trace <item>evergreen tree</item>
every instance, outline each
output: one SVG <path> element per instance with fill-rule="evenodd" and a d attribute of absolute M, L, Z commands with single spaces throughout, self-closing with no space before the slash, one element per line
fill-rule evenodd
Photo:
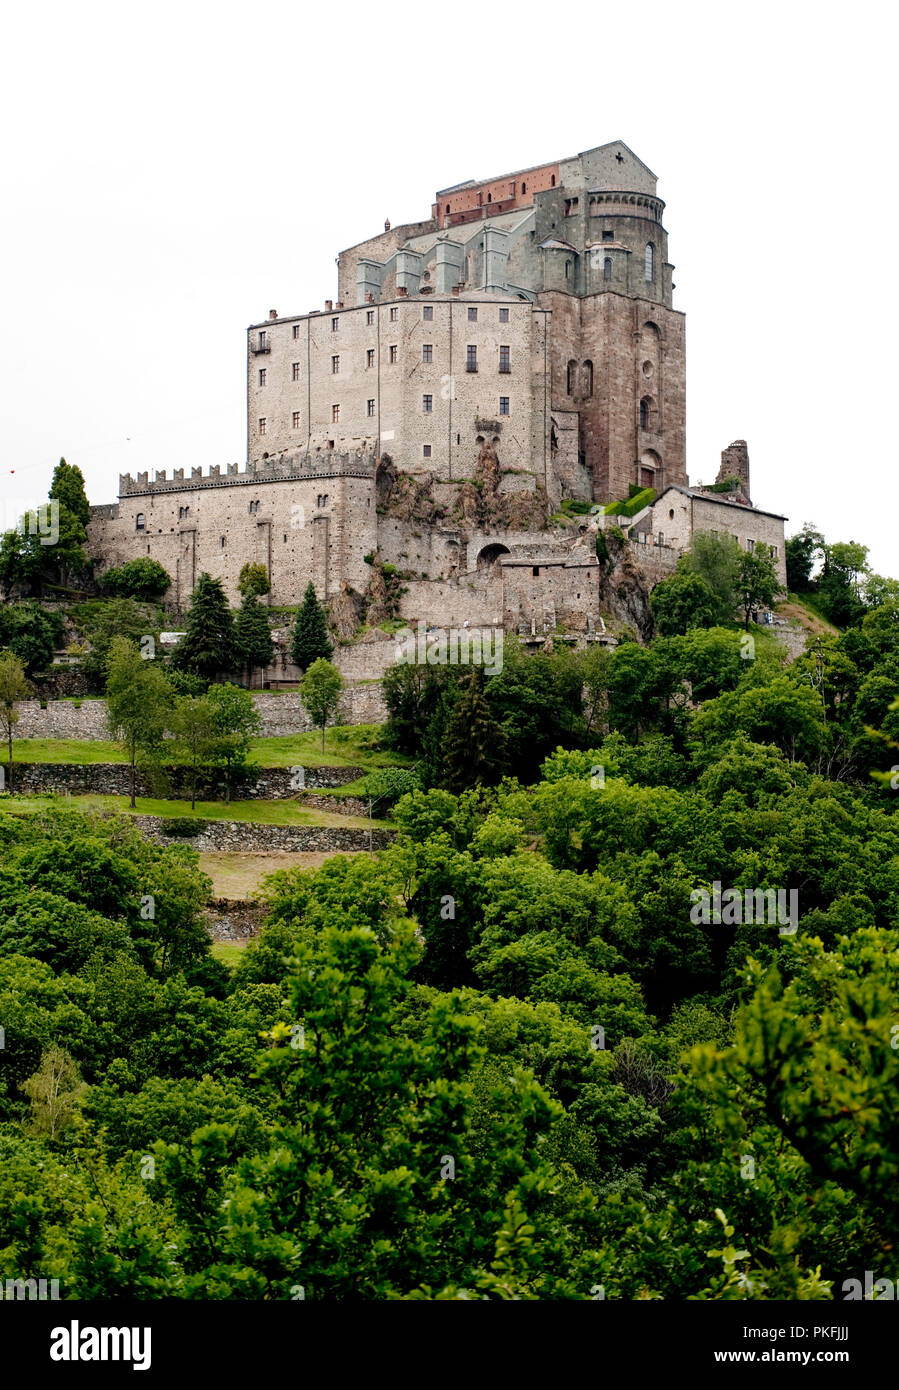
<path fill-rule="evenodd" d="M 232 669 L 237 660 L 233 619 L 221 581 L 204 572 L 200 575 L 190 603 L 185 635 L 178 644 L 172 658 L 174 665 L 209 680 L 221 673 Z"/>
<path fill-rule="evenodd" d="M 82 526 L 86 527 L 90 519 L 90 508 L 86 494 L 83 476 L 79 467 L 68 465 L 65 459 L 61 458 L 55 469 L 48 496 L 56 499 L 69 511 Z"/>
<path fill-rule="evenodd" d="M 274 650 L 266 609 L 250 591 L 244 599 L 234 621 L 234 633 L 238 658 L 242 666 L 246 667 L 249 679 L 255 667 L 264 667 L 272 662 Z"/>
<path fill-rule="evenodd" d="M 246 562 L 241 569 L 238 580 L 238 589 L 242 597 L 264 595 L 271 593 L 271 587 L 266 566 L 262 563 Z"/>
<path fill-rule="evenodd" d="M 298 613 L 291 640 L 291 659 L 304 671 L 317 659 L 329 660 L 333 651 L 333 646 L 329 638 L 327 624 L 324 612 L 316 596 L 314 586 L 310 580 L 305 592 L 303 603 Z"/>
<path fill-rule="evenodd" d="M 444 781 L 449 788 L 460 791 L 477 783 L 490 782 L 497 779 L 501 770 L 504 735 L 493 715 L 486 695 L 484 675 L 482 667 L 473 667 L 447 724 L 444 767 L 445 771 Z"/>

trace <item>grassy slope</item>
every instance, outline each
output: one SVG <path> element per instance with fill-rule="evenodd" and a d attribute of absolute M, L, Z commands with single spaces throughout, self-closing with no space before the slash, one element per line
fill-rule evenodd
<path fill-rule="evenodd" d="M 304 808 L 292 800 L 280 801 L 233 801 L 229 807 L 222 802 L 198 802 L 192 812 L 189 801 L 138 797 L 135 812 L 131 811 L 127 797 L 100 795 L 66 796 L 14 796 L 0 797 L 0 812 L 23 813 L 62 808 L 86 812 L 96 811 L 242 822 L 258 824 L 352 828 L 367 828 L 369 823 L 367 817 L 351 816 Z M 375 828 L 389 828 L 390 822 L 375 818 L 372 823 Z"/>
<path fill-rule="evenodd" d="M 321 752 L 321 735 L 315 732 L 252 740 L 251 757 L 258 766 L 271 767 L 358 766 L 366 769 L 407 764 L 409 760 L 389 750 L 372 750 L 362 745 L 372 738 L 373 726 L 342 726 L 326 730 L 325 753 Z M 121 747 L 114 742 L 97 740 L 21 739 L 14 742 L 14 761 L 39 763 L 54 762 L 76 765 L 103 763 L 123 763 L 127 761 Z"/>
<path fill-rule="evenodd" d="M 775 611 L 779 616 L 795 620 L 804 628 L 815 635 L 824 634 L 839 635 L 840 630 L 821 614 L 816 609 L 808 596 L 800 596 L 790 591 L 785 600 L 775 606 Z"/>

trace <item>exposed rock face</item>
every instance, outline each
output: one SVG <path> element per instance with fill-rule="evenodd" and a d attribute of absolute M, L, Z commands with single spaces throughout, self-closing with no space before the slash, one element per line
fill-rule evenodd
<path fill-rule="evenodd" d="M 339 592 L 331 597 L 328 603 L 330 624 L 340 639 L 351 639 L 364 620 L 366 605 L 365 597 L 352 589 L 347 582 L 343 580 Z"/>
<path fill-rule="evenodd" d="M 393 616 L 391 609 L 387 583 L 379 557 L 375 556 L 372 561 L 371 574 L 365 597 L 366 607 L 366 619 L 369 625 L 376 625 L 387 620 Z"/>
<path fill-rule="evenodd" d="M 475 478 L 481 485 L 482 496 L 491 496 L 495 494 L 499 485 L 501 473 L 499 461 L 493 444 L 485 440 L 480 446 L 477 463 Z"/>
<path fill-rule="evenodd" d="M 377 504 L 378 514 L 395 518 L 402 521 L 419 523 L 428 526 L 433 525 L 443 517 L 444 511 L 432 495 L 434 479 L 432 474 L 428 473 L 418 477 L 408 474 L 398 475 L 388 456 L 379 461 L 376 476 Z"/>
<path fill-rule="evenodd" d="M 631 627 L 642 641 L 649 641 L 653 631 L 653 621 L 649 603 L 650 581 L 633 561 L 629 548 L 623 539 L 619 541 L 612 533 L 602 533 L 606 554 L 600 558 L 602 572 L 600 584 L 600 603 L 611 617 Z"/>

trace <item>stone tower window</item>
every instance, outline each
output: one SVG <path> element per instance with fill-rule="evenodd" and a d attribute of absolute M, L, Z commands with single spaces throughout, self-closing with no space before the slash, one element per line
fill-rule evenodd
<path fill-rule="evenodd" d="M 339 374 L 340 368 L 340 359 L 339 355 L 332 355 L 331 360 L 332 374 Z"/>
<path fill-rule="evenodd" d="M 654 245 L 650 241 L 646 246 L 645 252 L 644 269 L 645 282 L 652 282 L 654 278 Z"/>
<path fill-rule="evenodd" d="M 649 407 L 646 397 L 640 401 L 640 428 L 644 430 L 648 429 L 649 419 Z"/>
<path fill-rule="evenodd" d="M 145 513 L 138 513 L 136 517 L 136 530 L 141 531 L 145 529 L 146 525 Z"/>
<path fill-rule="evenodd" d="M 524 194 L 526 193 L 526 182 L 522 182 L 521 187 L 521 193 Z"/>
<path fill-rule="evenodd" d="M 607 257 L 604 259 L 603 272 L 603 277 L 604 281 L 611 281 L 612 277 L 612 262 L 611 258 Z"/>
<path fill-rule="evenodd" d="M 592 396 L 593 392 L 593 365 L 592 361 L 588 360 L 584 364 L 584 394 L 588 397 Z"/>
<path fill-rule="evenodd" d="M 551 187 L 555 187 L 556 183 L 556 177 L 554 173 L 552 176 L 551 174 Z"/>
<path fill-rule="evenodd" d="M 611 241 L 613 238 L 613 234 L 612 230 L 608 229 L 602 229 L 602 241 Z"/>
<path fill-rule="evenodd" d="M 476 373 L 478 369 L 477 358 L 477 345 L 467 345 L 466 354 L 466 371 L 469 373 Z"/>
<path fill-rule="evenodd" d="M 575 384 L 576 364 L 575 360 L 569 360 L 567 367 L 567 376 L 566 389 L 569 396 L 573 394 L 574 384 Z"/>

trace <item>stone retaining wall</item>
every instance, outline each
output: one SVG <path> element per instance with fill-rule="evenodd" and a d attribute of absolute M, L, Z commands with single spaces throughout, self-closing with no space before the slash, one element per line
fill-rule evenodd
<path fill-rule="evenodd" d="M 44 709 L 37 699 L 24 701 L 18 706 L 20 717 L 13 738 L 46 738 L 84 740 L 109 740 L 111 736 L 107 722 L 105 700 L 101 698 L 83 699 L 79 707 L 72 701 L 48 700 Z M 291 691 L 283 693 L 254 692 L 254 700 L 261 717 L 260 737 L 273 737 L 311 731 L 314 726 L 307 715 L 297 692 Z M 349 725 L 385 723 L 387 716 L 379 681 L 349 686 L 342 693 L 335 723 Z M 382 645 L 394 655 L 393 642 Z M 380 658 L 382 643 L 376 647 Z"/>
<path fill-rule="evenodd" d="M 170 846 L 186 845 L 198 851 L 223 851 L 262 852 L 277 850 L 330 853 L 356 852 L 369 850 L 369 831 L 355 828 L 270 825 L 243 822 L 217 821 L 199 822 L 204 827 L 198 835 L 190 838 L 165 835 L 165 819 L 156 816 L 136 815 L 129 818 L 146 837 L 157 843 Z M 371 833 L 371 847 L 376 850 L 387 847 L 395 832 L 375 829 Z"/>
<path fill-rule="evenodd" d="M 232 800 L 275 800 L 297 798 L 338 813 L 357 814 L 355 798 L 302 798 L 304 788 L 340 787 L 364 775 L 364 769 L 356 767 L 304 767 L 302 785 L 297 785 L 297 776 L 291 768 L 259 768 L 246 780 L 235 777 L 232 783 Z M 130 795 L 130 767 L 120 764 L 18 764 L 14 761 L 12 782 L 14 791 L 20 793 L 58 792 L 71 794 Z M 167 786 L 157 789 L 138 771 L 136 783 L 138 797 L 158 796 L 163 792 L 182 798 L 189 797 L 184 768 L 167 769 Z M 224 799 L 224 778 L 220 776 L 200 782 L 197 792 L 198 800 Z M 347 801 L 353 802 L 354 810 L 349 808 Z"/>

